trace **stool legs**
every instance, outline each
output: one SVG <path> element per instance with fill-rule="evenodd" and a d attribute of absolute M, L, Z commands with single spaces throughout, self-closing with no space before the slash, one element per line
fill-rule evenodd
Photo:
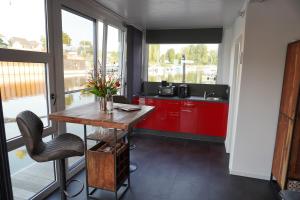
<path fill-rule="evenodd" d="M 66 187 L 66 172 L 65 163 L 65 159 L 60 159 L 62 160 L 58 160 L 60 172 L 60 186 L 61 200 L 66 200 L 66 193 L 65 195 Z"/>

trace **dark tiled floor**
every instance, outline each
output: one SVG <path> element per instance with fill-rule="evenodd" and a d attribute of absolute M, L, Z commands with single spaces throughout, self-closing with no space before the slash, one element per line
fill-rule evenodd
<path fill-rule="evenodd" d="M 228 156 L 225 152 L 224 145 L 222 144 L 174 139 L 160 137 L 141 135 L 136 135 L 133 139 L 133 143 L 137 144 L 137 149 L 131 152 L 132 161 L 136 162 L 139 166 L 138 170 L 131 175 L 131 187 L 122 200 L 271 200 L 275 199 L 272 192 L 272 189 L 268 181 L 265 181 L 228 175 Z M 110 193 L 98 191 L 93 196 L 105 200 L 113 199 L 113 195 Z M 57 192 L 48 198 L 49 200 L 60 199 Z M 86 172 L 82 172 L 76 177 L 83 180 Z M 73 199 L 81 200 L 85 198 L 85 194 Z"/>

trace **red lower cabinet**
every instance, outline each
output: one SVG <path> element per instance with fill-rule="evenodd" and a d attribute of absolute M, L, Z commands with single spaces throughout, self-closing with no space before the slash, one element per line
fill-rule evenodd
<path fill-rule="evenodd" d="M 179 121 L 180 121 L 179 126 L 179 132 L 188 133 L 198 134 L 199 133 L 198 128 L 198 107 L 197 103 L 199 102 L 189 101 L 182 101 L 181 103 Z"/>
<path fill-rule="evenodd" d="M 227 127 L 228 108 L 228 104 L 226 103 L 210 102 L 197 102 L 198 117 L 197 122 L 197 132 L 201 134 L 202 132 L 206 135 L 213 136 L 226 137 Z"/>
<path fill-rule="evenodd" d="M 200 135 L 226 137 L 227 125 L 228 107 L 228 103 L 215 102 L 183 100 L 161 99 L 139 97 L 135 97 L 133 100 L 134 104 L 148 105 L 155 106 L 154 111 L 146 118 L 139 123 L 136 127 L 146 129 L 162 131 L 185 133 L 190 133 Z"/>

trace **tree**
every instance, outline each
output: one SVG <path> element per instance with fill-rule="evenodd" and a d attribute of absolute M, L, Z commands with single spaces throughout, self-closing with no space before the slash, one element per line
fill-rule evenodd
<path fill-rule="evenodd" d="M 9 45 L 5 43 L 3 37 L 4 36 L 0 34 L 0 48 L 7 48 L 8 46 Z"/>
<path fill-rule="evenodd" d="M 91 42 L 89 41 L 88 41 L 82 40 L 84 41 L 80 41 L 78 50 L 78 54 L 84 57 L 88 56 L 92 56 L 93 54 L 93 46 Z"/>
<path fill-rule="evenodd" d="M 168 49 L 166 53 L 166 56 L 169 62 L 169 63 L 174 64 L 175 56 L 175 51 L 172 47 L 171 49 Z"/>
<path fill-rule="evenodd" d="M 42 45 L 43 49 L 46 50 L 46 40 L 45 36 L 42 36 L 40 40 Z"/>
<path fill-rule="evenodd" d="M 159 62 L 162 66 L 163 65 L 165 64 L 166 56 L 167 55 L 163 54 L 160 56 Z"/>
<path fill-rule="evenodd" d="M 175 58 L 178 62 L 178 64 L 181 64 L 182 56 L 182 54 L 181 53 L 177 53 L 175 57 Z"/>
<path fill-rule="evenodd" d="M 8 47 L 8 43 L 7 45 L 1 37 L 0 40 L 0 48 L 7 48 Z"/>
<path fill-rule="evenodd" d="M 71 37 L 66 33 L 64 31 L 62 35 L 63 44 L 70 46 L 72 41 Z"/>
<path fill-rule="evenodd" d="M 212 65 L 217 65 L 218 63 L 218 55 L 216 51 L 215 50 L 211 50 L 210 52 L 209 50 L 209 63 Z"/>
<path fill-rule="evenodd" d="M 160 48 L 159 44 L 152 44 L 150 45 L 149 46 L 149 63 L 151 64 L 155 64 L 159 63 L 160 55 Z"/>
<path fill-rule="evenodd" d="M 114 64 L 118 63 L 119 59 L 119 55 L 118 52 L 114 51 L 113 51 L 111 52 L 110 52 L 106 55 L 108 55 L 107 61 L 108 59 L 108 63 Z"/>
<path fill-rule="evenodd" d="M 186 58 L 186 60 L 190 60 L 194 61 L 195 64 L 203 65 L 207 65 L 208 63 L 208 57 L 209 57 L 207 48 L 206 46 L 202 44 L 197 44 L 199 45 L 190 45 L 182 49 L 182 53 L 185 54 Z"/>

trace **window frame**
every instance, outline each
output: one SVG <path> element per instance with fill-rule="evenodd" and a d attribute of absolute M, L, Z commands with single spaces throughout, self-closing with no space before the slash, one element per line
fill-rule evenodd
<path fill-rule="evenodd" d="M 63 69 L 63 58 L 62 37 L 61 33 L 62 29 L 61 16 L 61 8 L 66 7 L 78 13 L 82 13 L 83 15 L 88 16 L 96 20 L 96 28 L 98 20 L 99 21 L 103 22 L 104 27 L 109 24 L 121 30 L 123 34 L 122 53 L 122 63 L 123 79 L 124 81 L 122 91 L 126 89 L 126 39 L 126 28 L 123 23 L 126 19 L 110 11 L 97 2 L 90 0 L 80 0 L 76 1 L 64 0 L 55 1 L 45 0 L 45 18 L 46 20 L 45 27 L 47 42 L 47 52 L 38 52 L 21 50 L 7 49 L 0 49 L 0 61 L 17 62 L 47 63 L 47 76 L 48 74 L 47 84 L 48 94 L 53 94 L 54 98 L 50 100 L 50 95 L 48 95 L 49 109 L 49 114 L 58 110 L 62 110 L 65 108 L 64 99 L 64 87 L 60 87 L 64 84 Z M 44 131 L 43 137 L 52 136 L 65 132 L 65 126 L 63 123 L 59 123 L 52 121 L 51 124 L 51 128 L 46 128 Z M 42 199 L 46 197 L 59 186 L 57 180 L 52 184 L 46 187 L 41 191 L 31 198 L 33 199 Z M 21 137 L 7 142 L 9 152 L 23 146 L 24 142 Z M 106 51 L 103 47 L 106 48 L 107 34 L 107 28 L 103 28 L 102 58 L 102 62 L 106 64 Z M 80 171 L 83 167 L 85 163 L 81 163 L 81 169 L 80 166 L 66 174 L 68 178 Z M 57 178 L 60 173 L 56 161 L 54 171 Z M 98 43 L 94 42 L 94 47 L 98 48 Z M 98 37 L 97 31 L 97 27 L 95 37 Z M 99 52 L 97 48 L 95 52 Z M 98 55 L 94 57 L 97 59 Z"/>
<path fill-rule="evenodd" d="M 45 83 L 47 98 L 47 109 L 49 114 L 57 110 L 55 92 L 55 71 L 54 44 L 53 23 L 54 9 L 53 5 L 53 1 L 49 0 L 43 0 L 45 5 L 44 9 L 45 13 L 45 32 L 47 48 L 46 52 L 32 51 L 0 48 L 0 61 L 11 62 L 39 63 L 45 64 Z M 31 197 L 31 199 L 43 199 L 52 192 L 59 186 L 57 177 L 59 172 L 58 167 L 54 161 L 53 168 L 53 172 L 55 180 Z M 25 145 L 24 140 L 21 135 L 7 140 L 7 152 L 15 150 Z M 49 120 L 49 126 L 44 127 L 43 134 L 43 138 L 49 136 L 53 137 L 57 131 L 57 123 Z M 50 97 L 54 94 L 53 98 Z"/>
<path fill-rule="evenodd" d="M 48 27 L 50 16 L 47 9 L 52 6 L 51 5 L 49 0 L 45 0 L 45 16 L 46 24 L 45 22 L 46 27 L 45 27 L 47 42 L 47 52 L 40 52 L 20 50 L 10 49 L 6 49 L 0 48 L 0 61 L 11 62 L 39 63 L 45 64 L 45 75 L 46 75 L 45 79 L 46 83 L 47 103 L 48 114 L 56 110 L 54 103 L 54 99 L 50 99 L 50 94 L 54 94 L 54 81 L 55 79 L 53 75 L 54 73 L 53 50 L 52 45 L 50 45 L 50 41 L 52 41 L 52 34 L 49 33 L 49 25 Z M 8 151 L 11 151 L 20 147 L 24 145 L 24 141 L 21 135 L 7 140 Z M 48 136 L 56 132 L 56 126 L 54 122 L 50 122 L 48 127 L 44 127 L 43 137 Z"/>
<path fill-rule="evenodd" d="M 120 46 L 122 54 L 120 57 L 122 58 L 122 70 L 126 71 L 126 63 L 125 59 L 126 51 L 124 43 L 125 43 L 126 29 L 123 25 L 117 22 L 112 19 L 103 17 L 101 14 L 99 17 L 99 12 L 96 14 L 93 12 L 95 8 L 91 8 L 87 11 L 86 9 L 90 6 L 83 6 L 77 7 L 79 2 L 73 2 L 63 1 L 57 8 L 57 12 L 59 14 L 56 20 L 60 22 L 56 25 L 59 29 L 56 33 L 56 39 L 55 43 L 59 46 L 59 50 L 55 52 L 57 56 L 56 62 L 61 66 L 59 70 L 56 69 L 56 76 L 58 85 L 64 85 L 64 61 L 62 55 L 63 55 L 62 34 L 62 10 L 64 10 L 71 13 L 85 18 L 93 21 L 94 49 L 94 72 L 96 72 L 97 68 L 95 64 L 98 60 L 98 22 L 102 22 L 103 24 L 102 52 L 102 66 L 103 76 L 107 75 L 106 74 L 107 44 L 108 26 L 112 26 L 120 30 L 122 35 L 121 42 L 122 42 Z M 57 99 L 58 105 L 58 109 L 61 110 L 67 109 L 66 108 L 64 97 L 65 94 L 69 94 L 78 92 L 81 90 L 72 90 L 66 92 L 64 87 L 60 87 L 56 88 L 56 94 L 64 94 L 57 96 L 61 97 Z M 68 159 L 66 159 L 66 166 L 70 166 L 66 177 L 71 177 L 77 173 L 84 168 L 84 159 L 82 158 L 76 162 L 71 166 L 68 165 L 69 163 Z M 58 133 L 62 133 L 66 132 L 66 123 L 58 123 Z M 121 94 L 124 94 L 126 88 L 125 86 L 121 88 Z M 123 82 L 124 80 L 123 86 L 126 78 L 125 76 L 125 72 L 122 78 Z M 86 3 L 89 5 L 90 2 Z"/>

